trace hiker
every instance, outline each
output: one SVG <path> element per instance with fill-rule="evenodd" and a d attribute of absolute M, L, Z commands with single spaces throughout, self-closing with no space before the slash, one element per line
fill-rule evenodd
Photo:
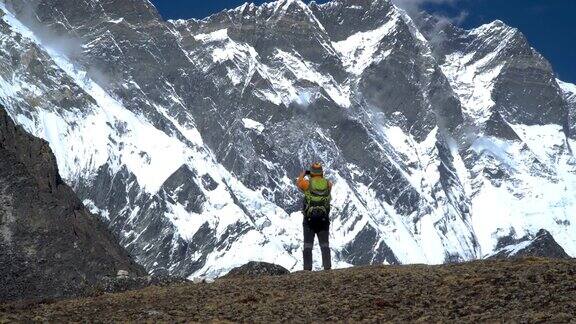
<path fill-rule="evenodd" d="M 297 186 L 304 194 L 304 204 L 303 209 L 304 219 L 303 223 L 304 241 L 303 257 L 304 261 L 304 270 L 312 271 L 312 252 L 315 236 L 317 235 L 321 250 L 323 266 L 325 270 L 331 269 L 331 254 L 329 246 L 329 232 L 330 218 L 329 218 L 332 183 L 324 178 L 323 169 L 321 163 L 312 163 L 310 170 L 302 172 L 297 179 Z"/>

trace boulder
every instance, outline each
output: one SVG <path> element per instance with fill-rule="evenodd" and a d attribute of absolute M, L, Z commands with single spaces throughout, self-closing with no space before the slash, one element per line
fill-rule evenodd
<path fill-rule="evenodd" d="M 497 250 L 495 253 L 488 257 L 488 259 L 501 259 L 510 258 L 533 257 L 537 257 L 561 259 L 568 259 L 570 257 L 564 250 L 555 240 L 551 233 L 541 228 L 535 236 L 527 236 L 517 240 L 512 240 L 506 245 Z"/>
<path fill-rule="evenodd" d="M 240 267 L 233 268 L 224 277 L 250 276 L 252 277 L 263 276 L 274 276 L 285 275 L 290 273 L 290 271 L 283 267 L 275 264 L 264 262 L 260 262 L 252 261 Z"/>

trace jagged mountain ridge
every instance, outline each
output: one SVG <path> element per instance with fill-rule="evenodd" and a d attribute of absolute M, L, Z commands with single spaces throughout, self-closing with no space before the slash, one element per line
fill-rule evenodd
<path fill-rule="evenodd" d="M 259 6 L 247 5 L 200 20 L 164 22 L 148 1 L 6 1 L 2 23 L 2 100 L 15 120 L 32 133 L 50 141 L 65 180 L 72 185 L 88 207 L 103 216 L 124 245 L 148 270 L 183 275 L 218 274 L 253 258 L 297 269 L 300 261 L 300 199 L 291 179 L 312 160 L 322 159 L 335 183 L 332 244 L 339 264 L 440 262 L 476 259 L 492 253 L 502 238 L 520 238 L 546 228 L 569 254 L 575 255 L 573 204 L 569 194 L 574 185 L 573 158 L 565 125 L 571 125 L 569 96 L 562 92 L 547 61 L 531 48 L 520 32 L 499 22 L 466 31 L 426 16 L 413 19 L 387 1 L 333 1 L 322 5 L 283 0 Z"/>

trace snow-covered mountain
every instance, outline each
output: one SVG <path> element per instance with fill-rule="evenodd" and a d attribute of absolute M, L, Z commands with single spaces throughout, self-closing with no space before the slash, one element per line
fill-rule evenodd
<path fill-rule="evenodd" d="M 576 86 L 556 81 L 551 65 L 529 45 L 521 32 L 498 21 L 467 31 L 425 14 L 412 18 L 386 0 L 335 0 L 322 5 L 294 0 L 282 0 L 258 6 L 249 4 L 199 20 L 164 21 L 147 0 L 3 0 L 0 5 L 0 100 L 13 118 L 29 132 L 50 142 L 62 175 L 92 211 L 102 216 L 132 255 L 149 270 L 187 276 L 214 276 L 252 259 L 273 262 L 294 270 L 301 268 L 301 198 L 292 180 L 315 159 L 323 162 L 334 183 L 331 240 L 337 266 L 377 263 L 439 263 L 482 258 L 503 249 L 502 242 L 515 242 L 546 229 L 569 255 L 576 256 L 576 198 L 576 166 L 571 147 L 575 145 Z"/>

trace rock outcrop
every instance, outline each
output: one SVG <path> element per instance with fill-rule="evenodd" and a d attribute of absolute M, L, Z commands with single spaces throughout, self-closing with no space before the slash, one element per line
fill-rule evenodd
<path fill-rule="evenodd" d="M 116 239 L 99 219 L 90 214 L 68 185 L 64 183 L 59 175 L 56 160 L 47 142 L 29 135 L 19 126 L 15 125 L 2 106 L 0 106 L 0 288 L 0 301 L 24 299 L 39 299 L 68 297 L 82 294 L 85 290 L 106 275 L 115 275 L 119 270 L 123 270 L 135 276 L 145 275 L 144 269 L 135 263 L 127 252 L 118 244 Z"/>
<path fill-rule="evenodd" d="M 570 257 L 561 246 L 557 243 L 552 235 L 547 230 L 541 229 L 534 237 L 527 236 L 518 240 L 513 240 L 510 242 L 502 241 L 504 247 L 500 248 L 496 253 L 489 257 L 492 259 L 513 258 L 528 257 L 541 257 L 563 259 L 568 259 Z"/>
<path fill-rule="evenodd" d="M 227 273 L 224 277 L 251 276 L 252 277 L 260 276 L 281 275 L 285 275 L 290 273 L 288 270 L 281 266 L 275 264 L 264 262 L 260 262 L 252 261 L 240 267 L 233 268 L 228 274 Z"/>

